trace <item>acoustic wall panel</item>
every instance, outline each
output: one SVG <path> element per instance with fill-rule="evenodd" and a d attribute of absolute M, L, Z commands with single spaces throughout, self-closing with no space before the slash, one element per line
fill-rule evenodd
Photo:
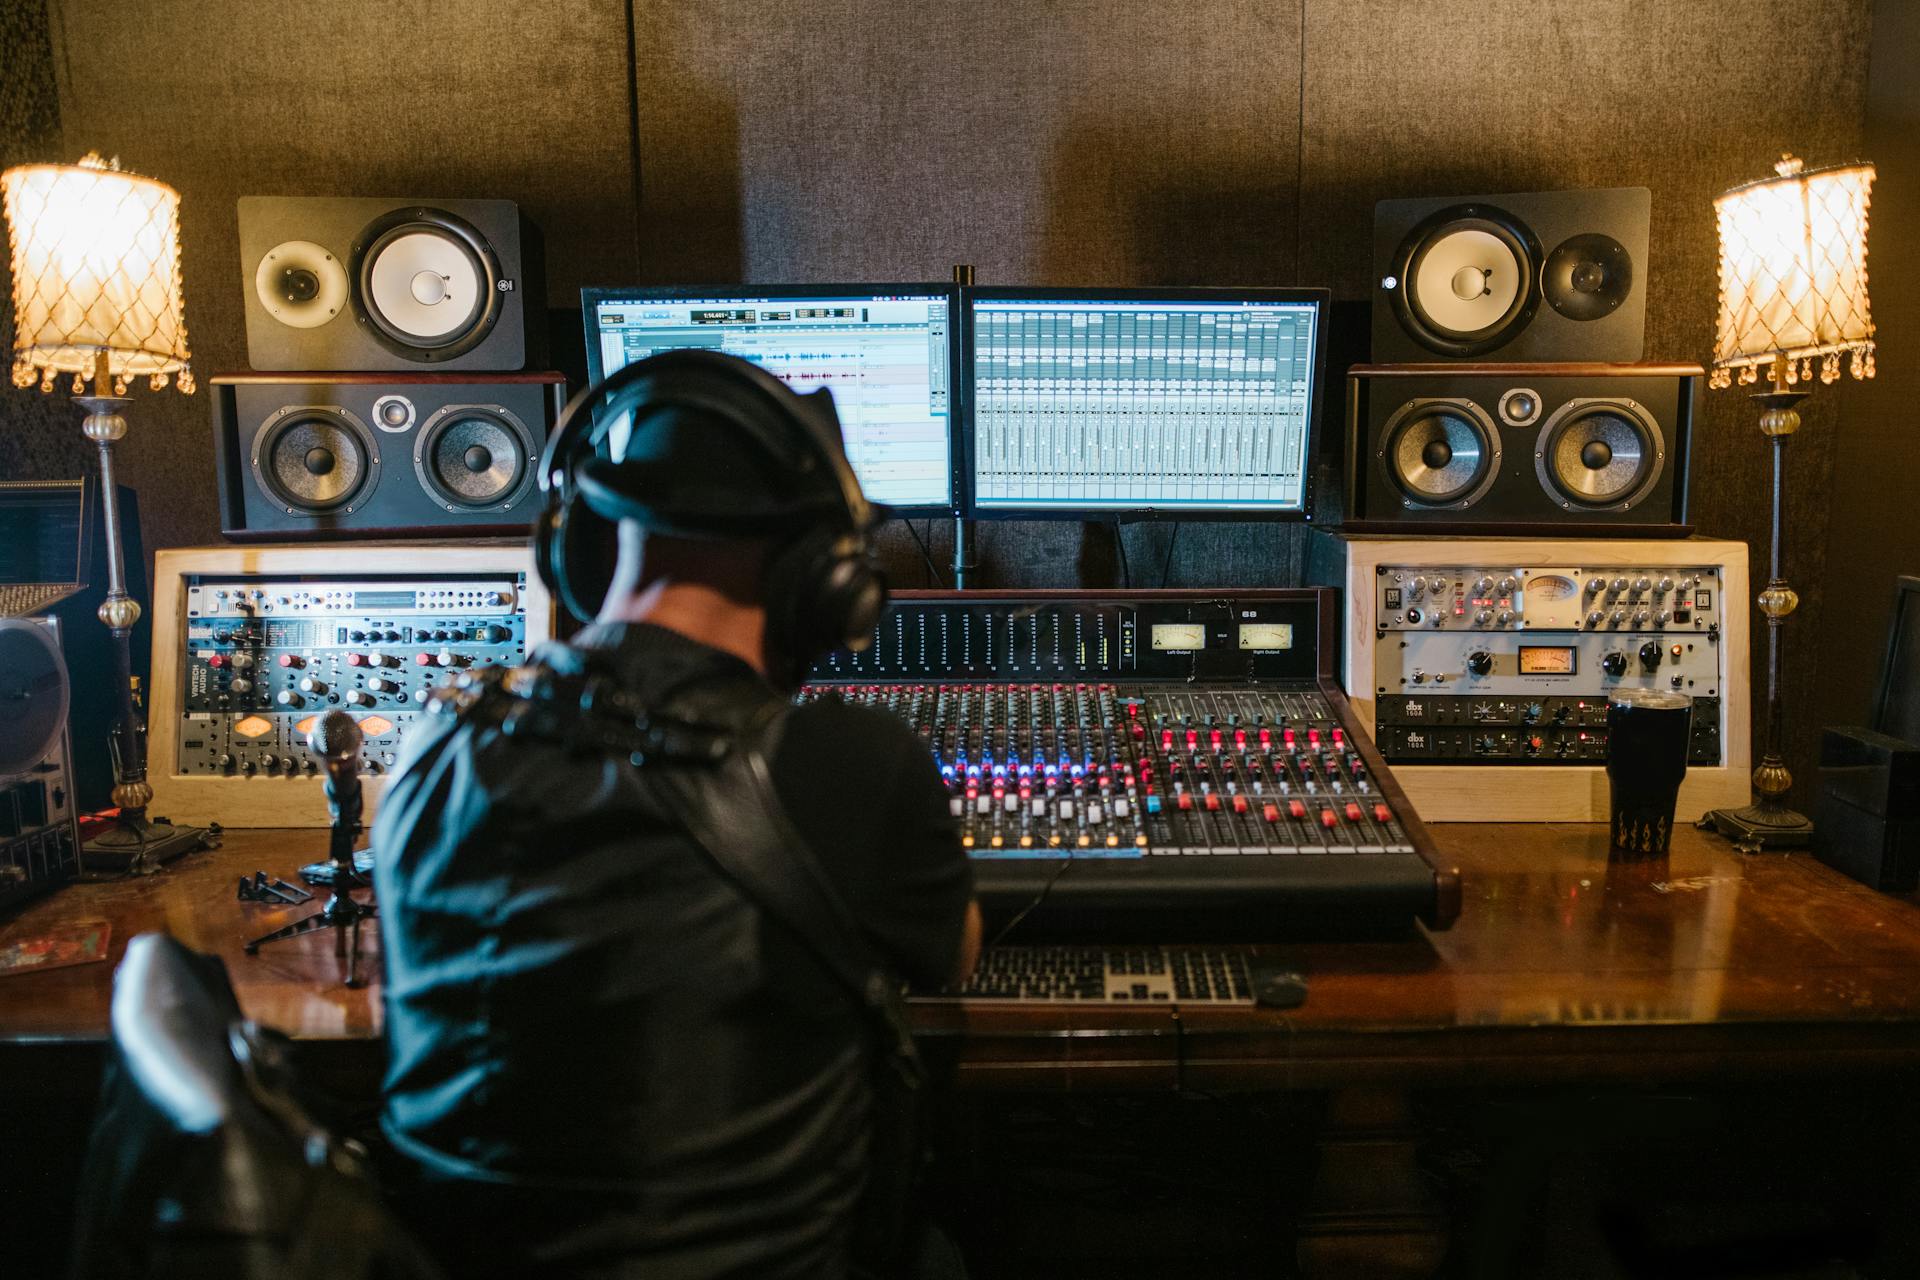
<path fill-rule="evenodd" d="M 635 0 L 646 279 L 930 279 L 961 260 L 979 266 L 981 283 L 1283 283 L 1293 276 L 1300 4 L 1213 0 L 1177 5 L 1066 0 L 1050 3 L 841 0 Z"/>
<path fill-rule="evenodd" d="M 498 197 L 516 200 L 546 233 L 549 303 L 575 307 L 581 283 L 630 276 L 635 268 L 626 9 L 621 0 L 553 0 L 535 5 L 394 4 L 357 0 L 286 6 L 235 0 L 142 0 L 136 22 L 112 0 L 49 0 L 68 159 L 92 147 L 181 191 L 185 296 L 195 369 L 201 376 L 246 367 L 235 201 L 241 194 L 333 194 Z M 218 538 L 206 397 L 141 391 L 131 412 L 124 475 L 141 490 L 148 547 L 201 544 Z"/>

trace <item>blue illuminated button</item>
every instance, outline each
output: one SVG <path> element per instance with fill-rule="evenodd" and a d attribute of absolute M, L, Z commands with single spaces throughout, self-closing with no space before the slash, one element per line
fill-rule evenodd
<path fill-rule="evenodd" d="M 1161 797 L 1155 795 L 1146 797 L 1146 809 L 1149 814 L 1158 814 L 1161 810 Z"/>

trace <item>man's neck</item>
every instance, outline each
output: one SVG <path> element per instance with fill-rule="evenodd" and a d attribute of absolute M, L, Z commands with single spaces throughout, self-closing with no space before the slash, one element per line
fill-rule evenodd
<path fill-rule="evenodd" d="M 657 580 L 636 593 L 609 599 L 597 619 L 602 622 L 644 622 L 672 630 L 693 640 L 741 659 L 763 676 L 767 675 L 764 654 L 766 617 L 763 605 L 739 603 L 704 583 Z"/>

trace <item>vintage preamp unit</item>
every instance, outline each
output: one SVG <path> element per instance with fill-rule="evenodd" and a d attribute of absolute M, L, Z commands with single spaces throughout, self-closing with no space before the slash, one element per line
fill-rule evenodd
<path fill-rule="evenodd" d="M 160 551 L 156 561 L 153 690 L 149 719 L 149 771 L 155 810 L 177 820 L 231 826 L 325 826 L 324 772 L 305 744 L 314 719 L 336 708 L 355 716 L 363 736 L 360 770 L 370 813 L 432 686 L 464 670 L 521 663 L 530 648 L 552 635 L 553 614 L 523 540 L 494 543 L 359 545 L 350 548 L 271 546 Z"/>
<path fill-rule="evenodd" d="M 1693 729 L 1678 818 L 1691 821 L 1710 808 L 1747 803 L 1750 765 L 1747 547 L 1718 540 L 1460 539 L 1371 538 L 1317 533 L 1313 551 L 1314 577 L 1343 586 L 1348 603 L 1342 673 L 1356 713 L 1422 813 L 1435 821 L 1595 821 L 1607 816 L 1606 699 L 1615 688 L 1646 687 L 1682 692 L 1693 699 Z"/>

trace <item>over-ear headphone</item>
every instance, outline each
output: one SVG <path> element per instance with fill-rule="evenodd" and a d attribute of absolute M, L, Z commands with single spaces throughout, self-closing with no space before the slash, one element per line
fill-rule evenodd
<path fill-rule="evenodd" d="M 782 538 L 767 562 L 762 583 L 770 648 L 795 679 L 814 659 L 837 647 L 865 649 L 886 601 L 886 585 L 871 544 L 871 533 L 885 515 L 866 499 L 846 458 L 831 395 L 824 389 L 802 396 L 760 367 L 714 350 L 686 349 L 660 353 L 623 367 L 570 399 L 542 453 L 538 478 L 544 506 L 532 529 L 538 577 L 577 620 L 590 621 L 598 612 L 612 581 L 612 524 L 625 517 L 651 528 L 692 536 Z M 803 519 L 770 523 L 765 517 L 724 512 L 668 513 L 671 494 L 638 492 L 619 466 L 597 456 L 599 443 L 623 414 L 631 413 L 633 435 L 644 432 L 648 418 L 668 409 L 691 409 L 720 419 L 749 437 L 781 466 L 803 475 L 827 467 L 837 496 Z"/>

